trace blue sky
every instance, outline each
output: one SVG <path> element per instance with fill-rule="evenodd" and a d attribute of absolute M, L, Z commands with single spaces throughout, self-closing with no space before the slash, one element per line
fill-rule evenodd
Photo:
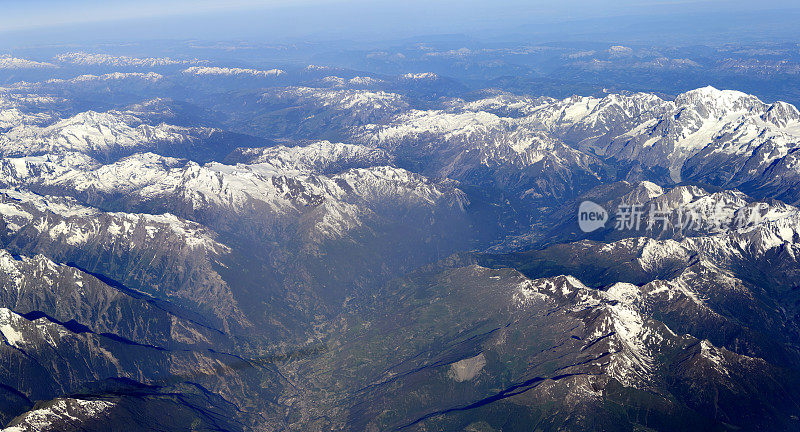
<path fill-rule="evenodd" d="M 0 19 L 0 32 L 19 39 L 39 42 L 74 39 L 187 38 L 211 39 L 238 38 L 343 38 L 399 38 L 425 34 L 460 33 L 482 35 L 525 34 L 552 27 L 550 38 L 558 38 L 559 23 L 573 23 L 563 29 L 565 38 L 584 30 L 581 23 L 599 34 L 631 27 L 631 33 L 654 31 L 648 23 L 653 20 L 665 34 L 699 30 L 695 27 L 707 27 L 710 32 L 734 32 L 745 23 L 757 34 L 762 23 L 764 31 L 783 32 L 790 40 L 796 16 L 782 13 L 786 10 L 800 11 L 800 7 L 795 0 L 776 0 L 767 2 L 769 10 L 751 1 L 731 0 L 567 0 L 558 2 L 539 0 L 497 0 L 493 1 L 461 0 L 409 0 L 403 1 L 365 0 L 230 0 L 225 2 L 202 0 L 143 0 L 137 1 L 105 0 L 31 0 L 4 2 Z"/>
<path fill-rule="evenodd" d="M 105 22 L 124 20 L 188 16 L 197 14 L 226 13 L 247 10 L 259 10 L 292 5 L 305 5 L 309 7 L 315 4 L 327 2 L 324 0 L 293 1 L 285 0 L 230 0 L 225 2 L 204 0 L 188 1 L 159 1 L 149 0 L 131 1 L 109 0 L 78 0 L 68 1 L 46 0 L 25 1 L 4 3 L 2 16 L 0 16 L 0 30 L 20 30 L 52 27 L 66 25 Z"/>

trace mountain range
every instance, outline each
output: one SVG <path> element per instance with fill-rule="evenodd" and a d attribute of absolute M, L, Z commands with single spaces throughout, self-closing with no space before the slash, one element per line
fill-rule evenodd
<path fill-rule="evenodd" d="M 766 102 L 743 92 L 704 87 L 669 98 L 648 92 L 554 98 L 490 89 L 475 91 L 442 74 L 417 72 L 390 75 L 315 66 L 218 64 L 192 58 L 137 57 L 65 52 L 43 62 L 0 56 L 0 62 L 31 66 L 46 79 L 15 82 L 0 88 L 0 422 L 9 431 L 200 430 L 419 430 L 511 431 L 516 430 L 795 430 L 800 427 L 800 188 L 800 112 L 788 102 Z M 579 205 L 590 200 L 611 214 L 604 227 L 589 233 L 579 230 Z M 640 207 L 640 223 L 625 226 L 619 208 Z"/>

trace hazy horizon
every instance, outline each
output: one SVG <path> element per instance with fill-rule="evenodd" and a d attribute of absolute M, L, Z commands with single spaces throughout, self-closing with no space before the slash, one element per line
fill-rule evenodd
<path fill-rule="evenodd" d="M 787 1 L 771 2 L 768 8 L 737 0 L 618 2 L 587 1 L 556 5 L 541 1 L 508 0 L 490 3 L 474 1 L 398 2 L 377 1 L 307 0 L 296 2 L 277 0 L 240 0 L 222 5 L 217 2 L 103 2 L 88 0 L 67 3 L 49 0 L 7 5 L 0 23 L 0 32 L 5 49 L 53 44 L 113 42 L 165 39 L 242 40 L 280 43 L 341 40 L 372 42 L 452 34 L 488 41 L 529 40 L 536 43 L 558 41 L 611 41 L 661 43 L 725 43 L 730 40 L 766 40 L 774 42 L 796 38 L 798 32 L 794 24 L 800 13 L 800 5 Z"/>

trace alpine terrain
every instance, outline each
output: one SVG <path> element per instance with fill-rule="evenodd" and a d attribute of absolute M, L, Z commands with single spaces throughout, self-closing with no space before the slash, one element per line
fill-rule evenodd
<path fill-rule="evenodd" d="M 701 64 L 639 50 L 616 45 L 581 54 L 553 44 L 563 66 L 559 82 L 547 69 L 525 70 L 524 58 L 550 49 L 506 52 L 412 47 L 402 56 L 380 51 L 354 61 L 358 47 L 334 61 L 312 46 L 207 46 L 195 40 L 182 50 L 169 46 L 149 53 L 100 45 L 57 45 L 19 50 L 0 58 L 0 425 L 10 432 L 47 431 L 800 431 L 800 110 L 752 84 L 700 86 L 686 74 L 675 80 L 664 78 Z M 632 70 L 652 70 L 653 85 L 597 91 L 587 83 L 618 66 L 615 59 L 638 55 Z M 498 69 L 496 78 L 480 79 L 493 61 Z M 562 71 L 581 69 L 596 66 L 578 79 Z M 518 55 L 519 65 L 494 58 Z M 524 78 L 549 83 L 524 87 Z M 722 54 L 709 48 L 703 60 Z"/>

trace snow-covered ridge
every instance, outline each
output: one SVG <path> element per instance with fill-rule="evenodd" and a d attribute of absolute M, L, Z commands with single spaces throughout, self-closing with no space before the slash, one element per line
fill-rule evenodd
<path fill-rule="evenodd" d="M 505 119 L 490 113 L 481 111 L 472 113 L 449 113 L 441 111 L 421 111 L 415 110 L 397 116 L 390 125 L 377 130 L 374 135 L 375 141 L 380 142 L 403 139 L 412 139 L 421 135 L 430 134 L 440 134 L 446 139 L 458 136 L 473 136 L 487 133 L 493 128 L 509 127 L 510 119 Z"/>
<path fill-rule="evenodd" d="M 86 206 L 69 197 L 45 196 L 24 191 L 0 189 L 0 217 L 5 223 L 8 234 L 15 234 L 24 228 L 31 227 L 55 240 L 76 246 L 100 240 L 114 242 L 119 241 L 134 246 L 137 241 L 134 234 L 138 232 L 144 233 L 144 239 L 152 240 L 157 236 L 165 234 L 182 241 L 188 249 L 199 250 L 211 255 L 220 255 L 228 253 L 230 249 L 216 240 L 216 234 L 199 224 L 181 219 L 169 213 L 159 215 L 116 212 L 103 212 L 95 208 Z M 54 219 L 47 216 L 51 213 L 60 217 Z"/>
<path fill-rule="evenodd" d="M 328 141 L 320 141 L 308 145 L 292 147 L 281 146 L 260 148 L 239 149 L 236 153 L 236 159 L 249 164 L 261 164 L 273 166 L 276 172 L 295 172 L 334 173 L 343 171 L 350 168 L 365 168 L 382 165 L 390 165 L 393 159 L 385 150 L 361 145 L 338 143 L 332 143 Z"/>
<path fill-rule="evenodd" d="M 35 93 L 29 93 L 25 91 L 19 91 L 13 87 L 5 88 L 0 87 L 0 132 L 6 132 L 17 126 L 28 125 L 33 125 L 44 126 L 52 123 L 58 120 L 59 116 L 54 108 L 59 105 L 65 102 L 65 99 L 52 96 L 42 96 Z"/>
<path fill-rule="evenodd" d="M 116 66 L 153 67 L 175 65 L 181 65 L 205 63 L 205 61 L 194 59 L 182 60 L 165 57 L 154 57 L 142 58 L 127 56 L 116 56 L 107 54 L 103 54 L 80 52 L 72 52 L 68 53 L 60 54 L 55 57 L 56 62 L 87 66 Z"/>
<path fill-rule="evenodd" d="M 0 55 L 0 70 L 5 69 L 9 70 L 24 69 L 38 69 L 55 68 L 57 65 L 45 62 L 41 62 L 25 59 L 13 57 L 10 55 Z"/>
<path fill-rule="evenodd" d="M 652 378 L 654 359 L 661 347 L 674 334 L 663 324 L 654 320 L 642 309 L 642 292 L 640 286 L 624 283 L 618 283 L 610 287 L 605 291 L 589 288 L 576 278 L 572 276 L 563 275 L 554 277 L 525 281 L 517 286 L 513 294 L 513 300 L 519 308 L 526 308 L 541 302 L 565 306 L 570 313 L 585 314 L 587 310 L 594 310 L 598 316 L 588 323 L 587 334 L 584 340 L 584 348 L 588 348 L 599 341 L 604 341 L 613 358 L 605 367 L 608 374 L 627 386 L 637 388 L 646 388 Z"/>
<path fill-rule="evenodd" d="M 210 129 L 167 125 L 163 123 L 155 126 L 144 123 L 141 119 L 133 115 L 117 111 L 101 112 L 87 111 L 45 126 L 34 124 L 25 119 L 11 123 L 12 127 L 0 137 L 0 153 L 6 156 L 14 156 L 69 152 L 83 152 L 89 154 L 106 154 L 134 149 L 148 149 L 154 146 L 166 144 L 172 145 L 187 144 L 196 140 L 209 137 L 215 131 Z"/>
<path fill-rule="evenodd" d="M 11 108 L 0 108 L 0 128 L 7 130 L 24 125 L 45 125 L 54 121 L 54 117 L 50 112 L 31 113 L 21 104 L 11 102 L 7 105 L 14 106 Z"/>
<path fill-rule="evenodd" d="M 22 333 L 19 329 L 22 318 L 6 308 L 0 308 L 0 333 L 7 344 L 13 346 L 21 346 L 24 341 L 24 337 Z"/>
<path fill-rule="evenodd" d="M 361 111 L 370 112 L 377 112 L 395 113 L 406 110 L 409 106 L 404 97 L 398 94 L 381 91 L 325 89 L 306 87 L 290 87 L 272 91 L 262 96 L 262 102 L 267 103 L 281 102 L 291 100 L 314 106 L 331 108 L 340 111 L 348 111 L 359 116 L 363 115 Z"/>
<path fill-rule="evenodd" d="M 408 73 L 404 74 L 401 78 L 406 80 L 421 81 L 431 80 L 435 80 L 439 78 L 437 74 L 430 72 L 423 72 L 421 73 Z"/>
<path fill-rule="evenodd" d="M 14 421 L 13 425 L 5 429 L 6 432 L 27 432 L 49 430 L 55 430 L 71 425 L 88 422 L 103 415 L 115 407 L 117 403 L 107 400 L 91 400 L 71 398 L 60 398 L 45 404 L 41 407 L 27 412 Z"/>
<path fill-rule="evenodd" d="M 207 66 L 195 66 L 183 70 L 182 73 L 187 75 L 208 76 L 244 76 L 267 77 L 276 77 L 285 74 L 285 70 L 277 69 L 261 70 L 246 68 L 211 67 Z"/>
<path fill-rule="evenodd" d="M 573 97 L 561 101 L 549 98 L 536 98 L 522 97 L 506 94 L 496 94 L 483 99 L 467 102 L 457 100 L 450 102 L 446 110 L 413 110 L 398 114 L 387 125 L 368 125 L 363 130 L 363 139 L 376 145 L 393 147 L 405 143 L 427 142 L 435 151 L 443 140 L 447 142 L 446 153 L 459 151 L 480 151 L 482 164 L 504 166 L 510 162 L 519 167 L 526 167 L 545 159 L 557 166 L 570 166 L 578 160 L 582 161 L 580 170 L 587 171 L 585 165 L 593 156 L 582 153 L 580 149 L 570 148 L 561 138 L 569 138 L 568 131 L 589 129 L 596 130 L 601 122 L 618 121 L 620 116 L 627 118 L 638 117 L 640 113 L 649 110 L 652 102 L 661 100 L 651 95 L 637 94 L 629 98 L 613 96 L 604 99 Z"/>
<path fill-rule="evenodd" d="M 612 94 L 602 98 L 573 96 L 562 100 L 523 97 L 501 94 L 469 102 L 451 101 L 441 110 L 412 110 L 396 96 L 381 92 L 302 88 L 291 88 L 270 93 L 263 100 L 268 103 L 291 97 L 297 102 L 347 112 L 357 121 L 352 130 L 356 141 L 377 143 L 426 140 L 432 142 L 463 137 L 464 150 L 487 143 L 484 147 L 502 146 L 506 139 L 495 139 L 498 134 L 521 131 L 523 135 L 544 134 L 582 152 L 622 161 L 636 161 L 646 166 L 666 170 L 674 182 L 686 176 L 708 180 L 733 186 L 759 179 L 774 161 L 786 157 L 800 145 L 800 114 L 795 107 L 781 102 L 767 104 L 750 95 L 739 92 L 705 87 L 681 94 L 672 102 L 647 93 Z M 365 124 L 377 109 L 383 114 L 375 118 L 379 124 Z M 337 80 L 334 85 L 344 85 L 345 79 Z"/>
<path fill-rule="evenodd" d="M 565 275 L 513 283 L 512 302 L 517 308 L 547 311 L 548 315 L 562 311 L 575 316 L 583 317 L 585 327 L 580 339 L 581 351 L 602 343 L 600 350 L 610 354 L 610 361 L 595 364 L 626 387 L 648 388 L 657 381 L 656 369 L 663 366 L 663 355 L 682 345 L 687 347 L 686 354 L 695 358 L 701 368 L 712 368 L 720 377 L 730 378 L 732 371 L 741 366 L 738 362 L 764 364 L 762 359 L 736 353 L 712 344 L 705 336 L 716 334 L 714 329 L 693 326 L 693 320 L 700 318 L 728 324 L 728 319 L 716 312 L 716 303 L 708 303 L 707 294 L 717 298 L 733 297 L 745 302 L 757 302 L 741 281 L 709 263 L 702 263 L 691 267 L 671 280 L 657 280 L 641 286 L 620 282 L 603 289 L 591 289 L 574 277 Z M 672 316 L 672 322 L 679 326 L 691 322 L 686 328 L 691 329 L 690 333 L 676 332 L 651 314 L 655 311 Z M 680 311 L 679 317 L 672 313 L 672 308 Z M 703 289 L 718 291 L 698 292 Z"/>
<path fill-rule="evenodd" d="M 352 78 L 348 79 L 336 76 L 327 76 L 321 79 L 322 83 L 334 86 L 341 87 L 348 85 L 353 86 L 371 86 L 379 84 L 384 82 L 383 80 L 367 76 L 356 76 Z"/>
<path fill-rule="evenodd" d="M 532 146 L 524 143 L 514 143 L 510 135 L 525 136 L 539 135 L 542 142 L 558 140 L 588 157 L 596 155 L 614 164 L 634 162 L 653 171 L 654 179 L 664 183 L 677 182 L 688 178 L 730 188 L 761 183 L 766 193 L 790 194 L 794 199 L 800 198 L 790 188 L 790 183 L 800 181 L 800 172 L 794 151 L 800 148 L 800 113 L 794 106 L 781 102 L 768 104 L 742 92 L 705 87 L 687 92 L 670 101 L 648 93 L 612 94 L 602 98 L 573 96 L 562 100 L 522 97 L 500 93 L 469 102 L 454 100 L 445 103 L 445 109 L 403 110 L 386 120 L 353 128 L 354 140 L 384 147 L 428 145 L 434 152 L 451 155 L 470 150 L 481 150 L 483 164 L 491 166 L 493 161 L 504 166 L 503 147 L 520 151 Z M 344 105 L 336 108 L 357 110 L 361 107 Z M 782 183 L 773 181 L 777 177 L 788 179 Z M 530 157 L 531 163 L 536 163 L 540 157 Z M 768 170 L 779 171 L 769 175 Z M 440 146 L 443 141 L 450 145 Z"/>
<path fill-rule="evenodd" d="M 383 82 L 383 80 L 367 76 L 357 76 L 348 80 L 348 83 L 352 85 L 374 85 Z"/>
<path fill-rule="evenodd" d="M 431 208 L 441 206 L 458 210 L 465 204 L 463 194 L 448 184 L 433 182 L 419 175 L 393 167 L 369 166 L 365 168 L 350 168 L 325 175 L 315 173 L 332 167 L 323 158 L 329 154 L 340 158 L 337 164 L 358 160 L 353 166 L 363 165 L 371 159 L 378 162 L 382 154 L 355 146 L 318 143 L 305 148 L 281 148 L 265 151 L 265 163 L 227 165 L 216 162 L 201 164 L 164 157 L 150 153 L 138 154 L 104 165 L 80 153 L 3 159 L 0 163 L 1 182 L 6 185 L 44 190 L 60 189 L 71 195 L 84 196 L 124 197 L 128 203 L 156 203 L 166 211 L 197 218 L 204 222 L 223 215 L 259 215 L 259 222 L 266 225 L 292 223 L 297 214 L 309 214 L 311 218 L 329 219 L 335 216 L 351 227 L 358 226 L 362 217 L 386 206 Z M 313 231 L 324 226 L 311 224 Z M 317 233 L 326 236 L 344 233 Z"/>
<path fill-rule="evenodd" d="M 17 91 L 15 86 L 5 87 L 0 87 L 0 109 L 4 110 L 16 108 L 21 109 L 25 108 L 30 110 L 37 109 L 39 110 L 46 109 L 51 105 L 57 102 L 65 102 L 64 98 L 48 95 L 42 95 L 40 94 Z M 36 112 L 31 112 L 31 114 L 41 116 L 44 114 L 38 111 Z M 29 83 L 22 82 L 18 85 L 23 86 Z"/>
<path fill-rule="evenodd" d="M 154 84 L 164 81 L 164 76 L 154 72 L 113 72 L 99 75 L 85 74 L 66 79 L 55 78 L 37 82 L 28 82 L 24 81 L 13 84 L 9 88 L 16 92 L 20 96 L 26 96 L 29 98 L 46 98 L 49 96 L 39 96 L 37 95 L 56 92 L 60 93 L 71 86 L 78 86 L 87 87 L 93 84 L 98 85 L 109 85 L 116 82 L 121 84 L 136 83 L 143 83 Z"/>
<path fill-rule="evenodd" d="M 163 75 L 153 72 L 148 72 L 144 73 L 140 72 L 115 72 L 101 75 L 84 74 L 70 79 L 51 79 L 46 81 L 47 84 L 62 84 L 66 83 L 70 84 L 103 81 L 134 80 L 139 80 L 147 82 L 156 82 L 164 79 Z M 28 87 L 37 85 L 33 83 Z"/>
<path fill-rule="evenodd" d="M 463 110 L 476 112 L 483 111 L 495 114 L 502 117 L 523 117 L 531 115 L 534 112 L 543 107 L 556 102 L 556 100 L 548 97 L 535 97 L 517 95 L 503 92 L 493 92 L 490 96 L 467 102 L 461 99 L 457 99 L 449 103 L 451 111 L 457 112 Z"/>
<path fill-rule="evenodd" d="M 35 320 L 29 320 L 7 308 L 0 307 L 0 333 L 1 331 L 6 344 L 19 348 L 32 347 L 42 343 L 56 346 L 64 336 L 68 337 L 74 334 L 69 330 L 44 318 L 40 318 Z"/>
<path fill-rule="evenodd" d="M 520 172 L 513 181 L 523 196 L 533 197 L 554 196 L 565 194 L 571 182 L 564 179 L 581 178 L 600 179 L 602 175 L 593 168 L 600 163 L 596 158 L 571 147 L 547 132 L 523 126 L 519 118 L 502 117 L 488 111 L 450 110 L 412 110 L 396 116 L 386 125 L 365 125 L 357 139 L 370 145 L 395 151 L 406 151 L 410 148 L 419 159 L 434 161 L 437 175 L 461 180 L 482 167 L 506 171 L 530 169 L 524 182 L 519 180 Z"/>
<path fill-rule="evenodd" d="M 687 174 L 694 178 L 713 176 L 734 186 L 757 177 L 775 160 L 786 155 L 793 148 L 797 148 L 800 141 L 800 119 L 794 110 L 781 103 L 765 104 L 753 96 L 738 92 L 707 87 L 684 93 L 662 107 L 663 112 L 641 123 L 612 139 L 610 145 L 592 146 L 595 150 L 614 158 L 639 161 L 647 166 L 661 167 L 669 170 L 672 181 L 679 181 Z"/>
<path fill-rule="evenodd" d="M 0 214 L 5 237 L 23 239 L 29 249 L 25 254 L 43 254 L 59 262 L 76 262 L 80 266 L 101 258 L 126 265 L 124 273 L 115 273 L 119 269 L 112 266 L 105 268 L 104 273 L 148 294 L 182 299 L 214 311 L 218 318 L 244 325 L 249 321 L 242 315 L 228 285 L 213 268 L 215 262 L 222 264 L 229 256 L 232 249 L 219 241 L 216 233 L 202 225 L 167 213 L 160 214 L 107 212 L 83 205 L 71 198 L 39 195 L 24 191 L 0 190 Z M 10 280 L 15 280 L 14 272 L 21 265 L 27 265 L 31 260 L 23 257 L 21 261 L 12 260 L 0 261 L 1 270 L 6 271 Z M 34 280 L 24 275 L 15 279 L 19 281 Z M 169 274 L 170 282 L 166 282 L 162 272 Z M 47 259 L 40 255 L 36 255 L 33 259 Z M 151 263 L 138 262 L 144 258 Z"/>

